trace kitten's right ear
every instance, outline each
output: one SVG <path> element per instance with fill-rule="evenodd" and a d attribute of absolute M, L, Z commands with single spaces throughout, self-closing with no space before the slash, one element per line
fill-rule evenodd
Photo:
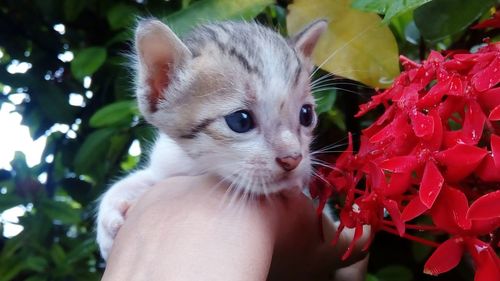
<path fill-rule="evenodd" d="M 298 33 L 294 35 L 291 39 L 291 41 L 297 50 L 301 52 L 304 56 L 308 58 L 311 56 L 314 49 L 322 33 L 324 33 L 328 26 L 328 22 L 323 19 L 314 21 L 305 27 Z"/>
<path fill-rule="evenodd" d="M 135 48 L 138 59 L 138 80 L 139 84 L 137 96 L 141 110 L 145 114 L 155 112 L 159 103 L 166 98 L 164 95 L 171 82 L 173 77 L 178 70 L 192 55 L 190 51 L 174 33 L 170 28 L 158 20 L 152 19 L 147 19 L 139 22 L 135 32 Z"/>

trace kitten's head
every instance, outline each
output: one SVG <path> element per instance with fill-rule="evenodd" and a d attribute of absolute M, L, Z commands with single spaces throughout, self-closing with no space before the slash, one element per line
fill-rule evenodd
<path fill-rule="evenodd" d="M 139 23 L 135 36 L 135 44 L 137 55 L 137 96 L 140 109 L 146 120 L 173 139 L 194 159 L 198 169 L 214 173 L 250 192 L 260 194 L 269 193 L 296 186 L 301 187 L 308 182 L 311 171 L 309 148 L 317 118 L 314 111 L 314 100 L 310 90 L 310 76 L 313 66 L 310 59 L 314 46 L 327 25 L 325 21 L 315 21 L 292 38 L 286 39 L 270 29 L 255 23 L 227 22 L 200 26 L 181 41 L 167 26 L 156 20 L 146 20 Z"/>

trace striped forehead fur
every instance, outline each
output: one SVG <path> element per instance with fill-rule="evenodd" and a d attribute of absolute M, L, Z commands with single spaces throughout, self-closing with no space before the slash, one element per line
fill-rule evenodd
<path fill-rule="evenodd" d="M 217 55 L 228 57 L 250 74 L 254 74 L 258 77 L 265 80 L 268 73 L 285 75 L 284 80 L 296 79 L 300 75 L 301 67 L 301 63 L 297 53 L 287 40 L 271 29 L 255 22 L 250 23 L 233 21 L 234 22 L 225 22 L 202 25 L 194 30 L 182 40 L 196 57 L 197 56 L 209 50 L 217 52 Z"/>

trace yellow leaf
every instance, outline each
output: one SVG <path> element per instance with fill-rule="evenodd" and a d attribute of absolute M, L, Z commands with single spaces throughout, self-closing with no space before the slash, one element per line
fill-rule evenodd
<path fill-rule="evenodd" d="M 322 36 L 313 54 L 313 59 L 316 65 L 334 74 L 358 81 L 373 87 L 384 88 L 388 87 L 395 76 L 399 75 L 398 47 L 394 36 L 387 25 L 383 25 L 380 18 L 377 14 L 364 12 L 353 9 L 350 5 L 351 0 L 295 0 L 289 7 L 289 12 L 287 16 L 287 27 L 290 35 L 298 32 L 311 21 L 321 18 L 327 19 L 329 23 L 327 31 Z"/>

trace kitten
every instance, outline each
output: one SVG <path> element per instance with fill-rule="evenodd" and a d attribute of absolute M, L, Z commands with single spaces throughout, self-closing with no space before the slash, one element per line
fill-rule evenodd
<path fill-rule="evenodd" d="M 104 194 L 100 203 L 97 219 L 97 240 L 103 258 L 107 258 L 115 236 L 124 221 L 124 214 L 132 203 L 152 185 L 165 178 L 180 175 L 194 175 L 204 173 L 212 173 L 241 189 L 254 194 L 270 194 L 288 188 L 306 186 L 311 175 L 311 164 L 309 148 L 316 119 L 314 111 L 314 100 L 310 90 L 310 75 L 313 68 L 310 57 L 316 43 L 328 24 L 323 20 L 315 21 L 291 39 L 286 39 L 270 29 L 256 23 L 236 22 L 226 22 L 203 25 L 194 30 L 181 41 L 166 25 L 157 20 L 141 20 L 135 32 L 136 72 L 136 93 L 140 110 L 146 120 L 158 129 L 159 135 L 151 152 L 148 166 L 129 175 L 117 182 Z"/>

